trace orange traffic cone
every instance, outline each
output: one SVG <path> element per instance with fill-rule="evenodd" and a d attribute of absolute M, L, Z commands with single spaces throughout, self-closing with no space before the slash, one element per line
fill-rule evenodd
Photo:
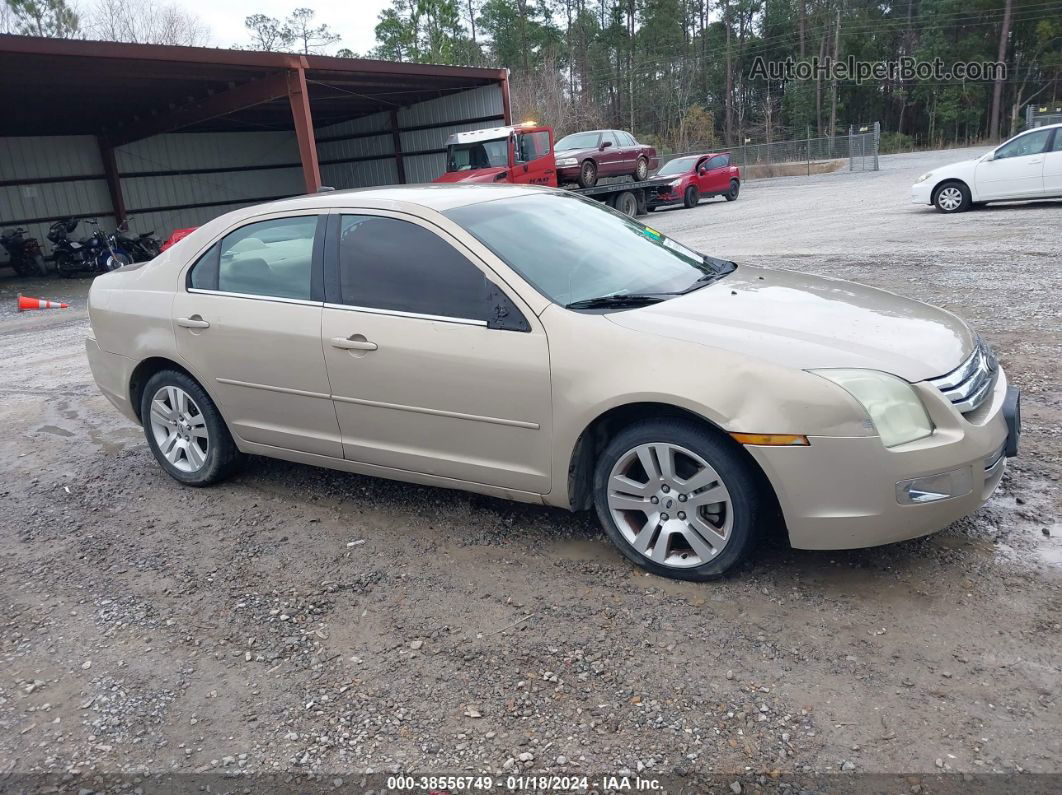
<path fill-rule="evenodd" d="M 68 303 L 63 303 L 29 297 L 25 297 L 20 293 L 18 296 L 18 312 L 30 310 L 47 309 L 64 309 L 69 307 Z"/>

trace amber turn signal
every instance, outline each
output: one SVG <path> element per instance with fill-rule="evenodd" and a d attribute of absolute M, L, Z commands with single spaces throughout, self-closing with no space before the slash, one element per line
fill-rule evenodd
<path fill-rule="evenodd" d="M 806 436 L 790 434 L 765 434 L 743 433 L 730 433 L 731 437 L 742 444 L 749 445 L 778 446 L 809 446 L 809 442 Z"/>

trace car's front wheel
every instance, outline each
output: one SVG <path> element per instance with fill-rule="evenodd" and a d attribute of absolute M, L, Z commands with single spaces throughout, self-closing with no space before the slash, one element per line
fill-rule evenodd
<path fill-rule="evenodd" d="M 145 385 L 141 398 L 141 418 L 149 446 L 157 461 L 168 474 L 183 484 L 194 486 L 206 486 L 219 482 L 229 476 L 243 459 L 216 406 L 199 384 L 187 374 L 176 370 L 163 370 L 152 376 Z"/>
<path fill-rule="evenodd" d="M 933 200 L 934 205 L 940 212 L 949 214 L 968 210 L 971 204 L 971 195 L 968 187 L 963 182 L 946 182 L 937 188 Z"/>
<path fill-rule="evenodd" d="M 598 172 L 596 163 L 592 160 L 587 160 L 582 163 L 578 180 L 580 187 L 587 188 L 594 187 L 597 181 Z"/>
<path fill-rule="evenodd" d="M 759 507 L 763 503 L 751 465 L 725 440 L 691 420 L 673 419 L 638 422 L 619 433 L 606 447 L 595 466 L 594 495 L 596 513 L 610 538 L 627 558 L 655 574 L 676 579 L 702 581 L 717 578 L 747 557 L 760 534 Z"/>
<path fill-rule="evenodd" d="M 684 206 L 687 208 L 692 208 L 698 205 L 699 201 L 699 192 L 695 186 L 689 186 L 684 194 Z"/>

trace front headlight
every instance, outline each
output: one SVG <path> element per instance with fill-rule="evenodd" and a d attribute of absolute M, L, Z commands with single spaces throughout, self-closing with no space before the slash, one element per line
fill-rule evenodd
<path fill-rule="evenodd" d="M 892 447 L 929 436 L 933 431 L 933 425 L 920 399 L 910 384 L 895 376 L 880 371 L 856 369 L 826 369 L 809 371 L 836 384 L 847 391 L 864 407 L 885 447 Z"/>
<path fill-rule="evenodd" d="M 675 179 L 668 183 L 670 187 L 679 187 L 681 184 L 682 180 L 680 179 Z"/>
<path fill-rule="evenodd" d="M 931 177 L 933 172 L 926 172 L 917 178 L 916 184 L 923 182 Z"/>
<path fill-rule="evenodd" d="M 573 166 L 578 164 L 577 158 L 571 157 L 561 158 L 556 160 L 556 164 L 558 167 Z"/>

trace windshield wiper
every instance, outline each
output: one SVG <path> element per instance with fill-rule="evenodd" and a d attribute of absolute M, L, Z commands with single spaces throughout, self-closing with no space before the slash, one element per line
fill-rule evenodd
<path fill-rule="evenodd" d="M 667 294 L 645 294 L 631 293 L 629 294 L 614 294 L 583 299 L 564 305 L 569 309 L 586 309 L 632 307 L 661 302 Z"/>

